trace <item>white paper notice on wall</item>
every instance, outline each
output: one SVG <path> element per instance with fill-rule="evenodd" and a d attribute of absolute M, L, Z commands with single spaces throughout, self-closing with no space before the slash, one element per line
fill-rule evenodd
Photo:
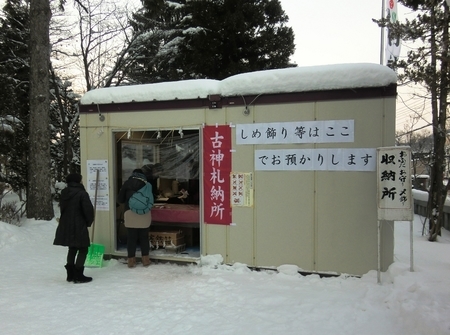
<path fill-rule="evenodd" d="M 234 207 L 240 206 L 245 207 L 253 207 L 253 173 L 231 172 L 230 176 L 231 178 L 231 206 Z"/>
<path fill-rule="evenodd" d="M 354 120 L 325 120 L 321 121 L 299 121 L 287 122 L 265 123 L 239 124 L 236 127 L 236 144 L 240 145 L 251 144 L 294 144 L 317 143 L 350 143 L 354 142 Z"/>
<path fill-rule="evenodd" d="M 377 148 L 377 194 L 378 220 L 386 220 L 409 221 L 413 221 L 413 204 L 411 178 L 411 150 L 409 146 L 401 146 L 397 147 L 385 147 Z"/>
<path fill-rule="evenodd" d="M 87 178 L 82 178 L 86 180 L 86 191 L 89 193 L 92 203 L 96 202 L 96 210 L 105 211 L 109 211 L 109 192 L 108 169 L 108 160 L 87 160 Z M 99 178 L 98 183 L 96 179 L 97 174 L 97 169 L 99 172 Z M 97 186 L 97 199 L 95 199 L 96 188 Z"/>
<path fill-rule="evenodd" d="M 255 150 L 255 170 L 260 171 L 355 171 L 367 171 L 371 172 L 376 170 L 376 148 L 331 148 L 329 149 L 281 149 Z"/>

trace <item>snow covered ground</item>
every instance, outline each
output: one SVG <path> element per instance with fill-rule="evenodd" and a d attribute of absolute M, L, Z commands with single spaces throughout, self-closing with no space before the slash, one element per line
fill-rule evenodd
<path fill-rule="evenodd" d="M 377 285 L 377 271 L 371 271 L 360 278 L 349 277 L 321 278 L 317 275 L 303 276 L 297 274 L 295 265 L 280 266 L 278 271 L 250 271 L 244 264 L 220 265 L 220 256 L 210 256 L 203 259 L 204 266 L 193 265 L 153 264 L 148 268 L 138 267 L 131 270 L 117 260 L 106 261 L 103 268 L 86 269 L 85 273 L 95 279 L 89 284 L 73 284 L 65 281 L 65 265 L 66 248 L 52 245 L 57 222 L 53 220 L 49 222 L 23 219 L 21 228 L 0 222 L 0 254 L 2 273 L 0 277 L 0 321 L 2 334 L 76 334 L 194 334 L 198 335 L 223 334 L 306 334 L 413 335 L 417 334 L 438 335 L 450 334 L 450 234 L 446 230 L 437 243 L 428 242 L 422 235 L 421 217 L 416 216 L 414 223 L 414 249 L 415 271 L 410 273 L 409 242 L 409 222 L 395 222 L 395 262 L 382 276 L 382 283 Z"/>

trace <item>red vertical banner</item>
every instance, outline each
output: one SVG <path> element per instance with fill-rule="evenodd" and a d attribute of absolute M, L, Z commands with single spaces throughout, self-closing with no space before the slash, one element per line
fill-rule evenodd
<path fill-rule="evenodd" d="M 210 224 L 219 224 L 228 225 L 232 223 L 230 199 L 231 195 L 230 187 L 231 159 L 231 128 L 226 125 L 221 126 L 205 126 L 203 129 L 203 147 L 204 199 L 204 222 Z"/>

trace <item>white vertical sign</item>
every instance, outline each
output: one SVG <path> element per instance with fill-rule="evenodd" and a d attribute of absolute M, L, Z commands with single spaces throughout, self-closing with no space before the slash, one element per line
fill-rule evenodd
<path fill-rule="evenodd" d="M 400 36 L 398 35 L 394 36 L 389 33 L 389 29 L 386 29 L 387 33 L 385 52 L 385 58 L 386 66 L 393 62 L 397 60 L 400 54 Z M 398 21 L 397 0 L 383 0 L 386 1 L 386 18 L 392 24 Z"/>
<path fill-rule="evenodd" d="M 109 191 L 108 168 L 108 160 L 87 160 L 87 184 L 85 185 L 86 189 L 90 196 L 92 203 L 95 201 L 94 196 L 95 198 L 96 184 L 97 186 L 97 197 L 96 210 L 107 211 L 109 210 Z M 98 184 L 96 179 L 97 173 L 97 169 L 99 172 L 99 179 Z"/>
<path fill-rule="evenodd" d="M 403 146 L 401 147 L 389 147 L 377 148 L 377 192 L 378 214 L 378 220 L 388 220 L 413 221 L 413 203 L 411 183 L 411 172 L 410 168 L 411 160 L 411 152 L 410 147 Z"/>
<path fill-rule="evenodd" d="M 234 207 L 240 206 L 245 207 L 253 207 L 253 173 L 247 173 L 233 172 L 230 174 L 231 178 L 231 206 Z"/>
<path fill-rule="evenodd" d="M 377 194 L 378 216 L 378 258 L 377 281 L 381 284 L 381 220 L 396 221 L 410 221 L 410 271 L 413 271 L 413 204 L 411 178 L 411 151 L 410 147 L 404 146 L 400 147 L 387 147 L 377 148 Z"/>

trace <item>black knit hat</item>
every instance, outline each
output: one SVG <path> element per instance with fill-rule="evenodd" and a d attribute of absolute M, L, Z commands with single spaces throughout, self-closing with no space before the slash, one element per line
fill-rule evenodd
<path fill-rule="evenodd" d="M 67 184 L 73 182 L 77 183 L 81 183 L 82 177 L 82 175 L 77 173 L 71 173 L 73 174 L 69 174 L 66 178 L 66 182 Z"/>

